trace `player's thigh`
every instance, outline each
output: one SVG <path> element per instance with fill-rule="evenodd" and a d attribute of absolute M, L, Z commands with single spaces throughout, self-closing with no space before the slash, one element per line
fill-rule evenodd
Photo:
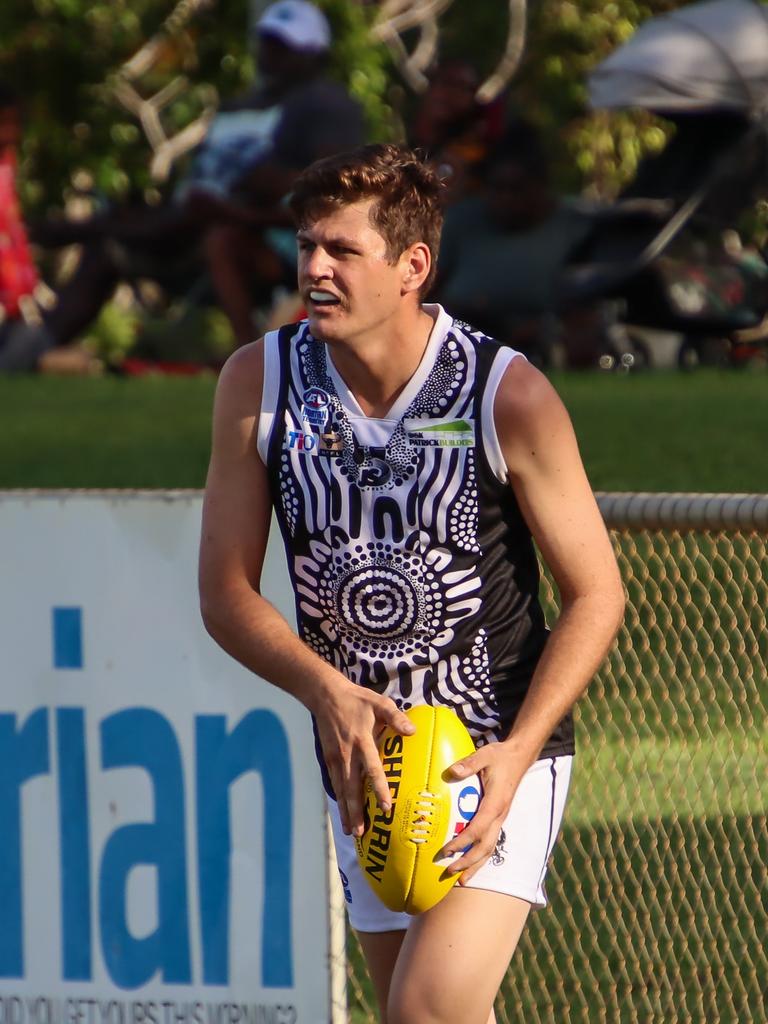
<path fill-rule="evenodd" d="M 374 987 L 380 1011 L 380 1024 L 387 1024 L 386 1009 L 392 976 L 406 931 L 404 929 L 382 932 L 373 932 L 355 931 Z"/>
<path fill-rule="evenodd" d="M 356 854 L 354 840 L 343 833 L 337 803 L 328 797 L 328 811 L 341 883 L 350 924 L 358 938 L 375 991 L 381 1014 L 382 1024 L 386 1022 L 385 1014 L 390 981 L 405 932 L 413 920 L 408 915 L 391 911 L 380 901 L 363 876 Z"/>
<path fill-rule="evenodd" d="M 490 891 L 456 886 L 442 901 L 429 911 L 415 918 L 406 934 L 391 981 L 386 1024 L 486 1024 L 492 1017 L 493 1002 L 524 928 L 530 909 L 530 903 L 517 897 Z"/>

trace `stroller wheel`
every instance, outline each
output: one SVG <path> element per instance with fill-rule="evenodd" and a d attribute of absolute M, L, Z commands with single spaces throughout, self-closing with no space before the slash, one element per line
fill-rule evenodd
<path fill-rule="evenodd" d="M 620 330 L 613 330 L 607 338 L 607 342 L 597 364 L 601 370 L 627 373 L 650 369 L 653 365 L 653 359 L 648 344 L 626 325 L 622 325 Z"/>

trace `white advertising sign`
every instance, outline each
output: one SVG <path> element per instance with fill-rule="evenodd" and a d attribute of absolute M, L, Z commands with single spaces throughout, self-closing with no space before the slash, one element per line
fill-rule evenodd
<path fill-rule="evenodd" d="M 34 496 L 8 492 L 0 502 L 0 1024 L 326 1024 L 330 1019 L 329 887 L 324 806 L 308 716 L 302 707 L 244 669 L 219 650 L 202 628 L 197 604 L 196 563 L 200 513 L 199 495 L 51 494 Z M 292 622 L 295 611 L 276 536 L 265 569 L 268 595 Z"/>

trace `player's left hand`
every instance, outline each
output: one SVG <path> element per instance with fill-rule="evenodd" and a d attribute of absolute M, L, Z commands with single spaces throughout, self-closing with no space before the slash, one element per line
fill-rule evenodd
<path fill-rule="evenodd" d="M 460 884 L 466 884 L 479 869 L 485 864 L 494 852 L 501 829 L 520 781 L 528 766 L 520 764 L 505 745 L 498 743 L 489 743 L 450 767 L 447 772 L 452 779 L 464 779 L 476 773 L 482 782 L 483 793 L 477 811 L 469 825 L 444 846 L 438 857 L 443 858 L 467 851 L 446 869 L 451 874 L 461 873 Z"/>

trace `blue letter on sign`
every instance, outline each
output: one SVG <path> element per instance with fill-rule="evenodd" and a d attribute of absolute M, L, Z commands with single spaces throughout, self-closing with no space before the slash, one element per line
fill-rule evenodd
<path fill-rule="evenodd" d="M 56 711 L 58 760 L 59 800 L 59 824 L 61 841 L 62 926 L 63 976 L 65 980 L 91 980 L 91 909 L 90 886 L 90 847 L 84 710 L 80 708 L 61 708 Z"/>
<path fill-rule="evenodd" d="M 78 607 L 53 607 L 52 612 L 53 634 L 53 661 L 55 669 L 83 669 L 82 618 L 82 609 Z"/>
<path fill-rule="evenodd" d="M 49 772 L 48 721 L 47 709 L 41 708 L 31 714 L 21 730 L 16 731 L 16 716 L 12 714 L 0 714 L 0 977 L 22 977 L 24 973 L 22 938 L 21 800 L 21 785 L 31 777 Z"/>
<path fill-rule="evenodd" d="M 135 708 L 112 714 L 101 723 L 103 768 L 140 767 L 147 772 L 153 784 L 155 821 L 122 826 L 114 831 L 105 845 L 100 874 L 100 923 L 105 964 L 114 982 L 125 988 L 137 987 L 149 981 L 159 968 L 164 982 L 191 983 L 187 901 L 183 773 L 179 748 L 172 727 L 162 715 L 151 709 Z M 157 870 L 157 929 L 147 937 L 137 938 L 129 932 L 127 920 L 127 883 L 131 869 L 140 864 L 154 865 Z"/>
<path fill-rule="evenodd" d="M 227 734 L 224 716 L 197 716 L 197 830 L 204 983 L 225 986 L 229 981 L 229 920 L 231 833 L 228 790 L 232 782 L 246 771 L 253 770 L 261 775 L 264 798 L 264 895 L 261 928 L 262 964 L 262 984 L 266 987 L 290 987 L 293 983 L 291 927 L 292 785 L 290 758 L 286 734 L 280 720 L 269 710 L 255 710 L 247 714 L 231 733 Z"/>

